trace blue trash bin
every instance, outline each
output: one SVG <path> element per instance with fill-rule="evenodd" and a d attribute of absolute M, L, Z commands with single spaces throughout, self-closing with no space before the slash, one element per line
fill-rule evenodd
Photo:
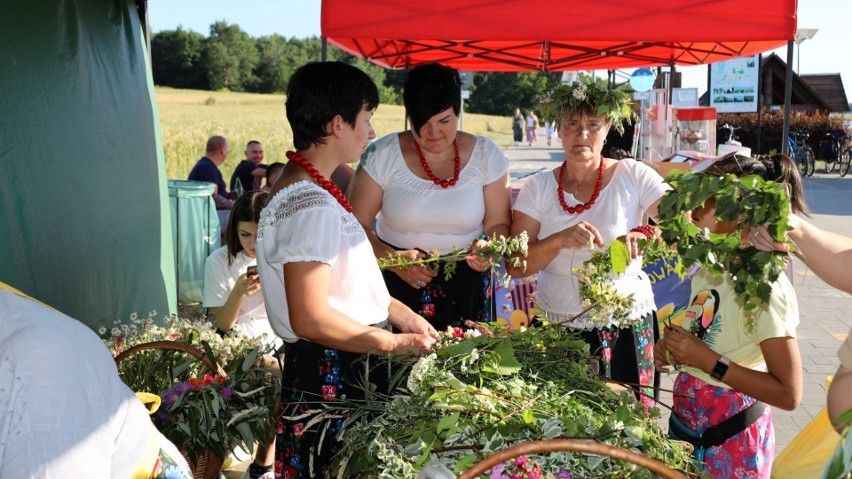
<path fill-rule="evenodd" d="M 221 227 L 212 195 L 216 185 L 205 182 L 182 180 L 168 180 L 168 184 L 177 287 L 179 304 L 196 304 L 201 302 L 206 258 L 220 246 Z"/>

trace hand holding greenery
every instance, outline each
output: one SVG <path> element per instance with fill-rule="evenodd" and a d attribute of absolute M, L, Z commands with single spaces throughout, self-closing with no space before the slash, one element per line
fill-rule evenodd
<path fill-rule="evenodd" d="M 583 268 L 574 268 L 574 273 L 578 275 L 584 311 L 573 319 L 583 317 L 596 327 L 604 327 L 612 324 L 620 328 L 632 325 L 635 321 L 629 320 L 629 314 L 633 307 L 634 301 L 632 295 L 626 296 L 618 292 L 613 282 L 616 277 L 624 272 L 631 260 L 628 249 L 622 241 L 613 241 L 607 249 L 598 252 L 590 241 L 589 247 L 592 257 L 583 263 Z M 639 242 L 643 265 L 652 264 L 663 258 L 670 258 L 675 256 L 665 243 L 655 237 L 649 240 L 644 239 Z"/>
<path fill-rule="evenodd" d="M 842 438 L 832 454 L 821 475 L 821 479 L 848 479 L 852 478 L 852 440 L 850 437 L 850 426 L 847 426 L 841 434 Z M 852 421 L 852 410 L 849 410 L 836 418 L 835 423 L 842 423 Z"/>
<path fill-rule="evenodd" d="M 525 231 L 519 235 L 507 237 L 495 234 L 489 239 L 487 244 L 475 253 L 487 263 L 492 270 L 496 271 L 501 258 L 506 257 L 516 267 L 525 268 L 526 264 L 525 258 L 528 251 L 528 237 Z M 456 262 L 465 260 L 473 249 L 473 245 L 467 249 L 458 249 L 441 256 L 437 250 L 431 252 L 427 258 L 413 259 L 408 259 L 399 254 L 388 253 L 387 257 L 377 259 L 381 269 L 396 268 L 406 268 L 418 265 L 423 265 L 437 269 L 442 267 L 445 280 L 449 280 L 455 272 Z M 500 278 L 505 283 L 509 278 Z"/>
<path fill-rule="evenodd" d="M 759 307 L 758 301 L 769 302 L 771 285 L 785 269 L 786 263 L 781 253 L 760 251 L 743 243 L 741 233 L 743 227 L 768 224 L 768 231 L 777 242 L 790 244 L 786 237 L 789 200 L 782 184 L 765 180 L 755 175 L 738 178 L 733 175 L 717 176 L 674 171 L 665 179 L 674 187 L 662 197 L 658 211 L 659 227 L 665 242 L 676 247 L 680 260 L 676 268 L 681 277 L 689 267 L 697 263 L 713 274 L 729 273 L 732 279 L 737 298 L 747 315 L 747 325 L 752 324 L 754 311 Z M 698 228 L 691 220 L 688 213 L 706 202 L 711 196 L 716 198 L 716 220 L 737 223 L 741 228 L 730 234 L 717 234 Z"/>

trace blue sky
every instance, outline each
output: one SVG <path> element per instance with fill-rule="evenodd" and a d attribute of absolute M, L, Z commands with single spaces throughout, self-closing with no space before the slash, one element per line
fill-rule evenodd
<path fill-rule="evenodd" d="M 152 31 L 173 29 L 180 25 L 185 29 L 196 31 L 205 35 L 209 34 L 209 26 L 217 20 L 224 20 L 231 24 L 236 24 L 251 35 L 255 37 L 277 33 L 283 36 L 301 38 L 320 35 L 320 0 L 175 0 L 149 0 L 149 19 Z M 819 30 L 813 38 L 802 43 L 795 53 L 801 52 L 801 59 L 794 57 L 793 66 L 803 74 L 828 73 L 841 73 L 848 96 L 852 102 L 852 55 L 848 52 L 852 45 L 852 2 L 848 0 L 798 0 L 798 28 L 815 28 Z M 685 87 L 697 87 L 701 94 L 706 88 L 707 66 L 681 68 Z M 775 52 L 786 60 L 786 47 Z"/>

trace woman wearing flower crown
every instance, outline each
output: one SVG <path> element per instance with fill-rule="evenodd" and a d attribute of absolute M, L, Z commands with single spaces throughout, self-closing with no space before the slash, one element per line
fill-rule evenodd
<path fill-rule="evenodd" d="M 488 264 L 474 253 L 487 244 L 493 234 L 507 236 L 511 220 L 507 157 L 493 141 L 458 130 L 460 107 L 461 82 L 457 70 L 435 63 L 419 65 L 410 71 L 404 89 L 404 102 L 412 129 L 386 136 L 371 145 L 359 164 L 350 195 L 355 214 L 364 228 L 370 230 L 375 222 L 375 235 L 371 235 L 375 255 L 380 258 L 398 254 L 408 259 L 425 258 L 427 253 L 436 250 L 441 254 L 471 248 L 472 252 L 464 262 L 459 262 L 452 277 L 446 280 L 443 269 L 439 272 L 423 266 L 387 269 L 383 274 L 391 294 L 425 317 L 439 330 L 462 325 L 464 320 L 489 321 L 491 300 Z"/>
<path fill-rule="evenodd" d="M 661 197 L 668 188 L 660 176 L 649 167 L 636 161 L 618 161 L 603 157 L 601 152 L 610 128 L 623 131 L 622 121 L 633 119 L 634 114 L 626 94 L 579 81 L 569 85 L 561 85 L 542 102 L 540 110 L 545 121 L 556 120 L 556 129 L 565 153 L 565 159 L 558 168 L 538 173 L 524 183 L 513 208 L 512 235 L 525 231 L 529 234 L 529 251 L 526 271 L 508 266 L 511 276 L 525 276 L 538 273 L 537 298 L 542 314 L 550 321 L 563 322 L 568 326 L 582 331 L 582 336 L 603 362 L 602 373 L 615 380 L 636 385 L 651 386 L 653 382 L 654 304 L 650 281 L 641 268 L 639 240 L 654 235 L 654 229 L 643 223 L 644 215 L 654 218 Z M 616 240 L 625 241 L 632 259 L 626 272 L 615 281 L 620 294 L 633 294 L 634 306 L 629 319 L 637 322 L 635 326 L 622 327 L 612 323 L 598 327 L 584 317 L 573 318 L 584 310 L 577 277 L 572 271 L 591 257 L 590 245 L 600 248 Z"/>
<path fill-rule="evenodd" d="M 268 316 L 274 331 L 285 340 L 282 398 L 284 409 L 276 444 L 276 476 L 301 478 L 332 477 L 333 457 L 340 447 L 339 436 L 344 419 L 340 417 L 317 420 L 309 412 L 320 412 L 322 403 L 339 399 L 358 400 L 370 385 L 364 383 L 366 375 L 381 388 L 382 375 L 368 365 L 368 351 L 389 353 L 425 349 L 433 344 L 438 334 L 425 320 L 388 294 L 366 233 L 356 219 L 345 196 L 328 177 L 340 164 L 356 162 L 375 134 L 369 121 L 379 100 L 377 87 L 365 73 L 343 62 L 309 63 L 299 68 L 289 80 L 285 112 L 292 129 L 296 151 L 286 153 L 289 160 L 269 194 L 272 198 L 260 217 L 256 247 L 257 262 Z M 403 333 L 395 335 L 385 328 L 388 322 Z"/>

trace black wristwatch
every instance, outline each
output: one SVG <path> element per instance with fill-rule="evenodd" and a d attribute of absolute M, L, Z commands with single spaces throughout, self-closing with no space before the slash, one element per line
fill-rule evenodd
<path fill-rule="evenodd" d="M 726 373 L 729 367 L 730 362 L 729 358 L 723 355 L 718 360 L 715 366 L 710 374 L 711 377 L 717 381 L 722 381 L 722 379 Z"/>

